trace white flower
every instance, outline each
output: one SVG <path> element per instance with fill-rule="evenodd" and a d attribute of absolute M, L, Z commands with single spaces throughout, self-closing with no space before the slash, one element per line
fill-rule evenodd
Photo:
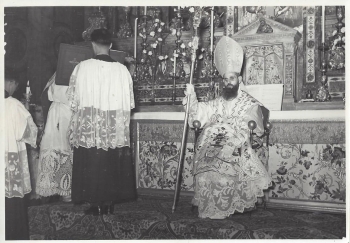
<path fill-rule="evenodd" d="M 162 32 L 162 28 L 158 28 L 158 32 Z"/>
<path fill-rule="evenodd" d="M 201 51 L 204 52 L 205 50 L 205 48 L 201 48 Z"/>
<path fill-rule="evenodd" d="M 168 57 L 168 55 L 165 55 L 164 59 L 167 59 Z"/>
<path fill-rule="evenodd" d="M 192 42 L 188 42 L 188 46 L 191 47 L 192 47 Z"/>
<path fill-rule="evenodd" d="M 141 63 L 145 62 L 144 61 L 144 59 L 141 59 Z"/>
<path fill-rule="evenodd" d="M 334 30 L 332 34 L 332 36 L 335 36 L 337 34 L 337 30 Z"/>
<path fill-rule="evenodd" d="M 172 29 L 171 32 L 172 35 L 176 35 L 176 31 L 177 33 L 176 29 Z"/>
<path fill-rule="evenodd" d="M 178 57 L 179 56 L 176 52 L 174 55 L 174 57 Z"/>
<path fill-rule="evenodd" d="M 181 54 L 184 56 L 186 56 L 186 53 L 184 52 Z"/>
<path fill-rule="evenodd" d="M 159 40 L 160 42 L 164 40 L 162 38 L 158 38 L 158 42 Z"/>
<path fill-rule="evenodd" d="M 163 56 L 159 56 L 158 58 L 159 60 L 163 60 L 165 58 Z"/>
<path fill-rule="evenodd" d="M 154 37 L 155 36 L 155 32 L 153 31 L 151 31 L 150 34 L 150 36 Z"/>
<path fill-rule="evenodd" d="M 183 42 L 180 47 L 184 49 L 185 48 L 185 44 Z"/>
<path fill-rule="evenodd" d="M 166 24 L 163 22 L 161 22 L 160 25 L 163 26 Z"/>
<path fill-rule="evenodd" d="M 155 49 L 157 47 L 157 43 L 153 43 L 152 45 L 151 43 L 151 47 Z"/>
<path fill-rule="evenodd" d="M 172 58 L 169 59 L 173 62 L 175 60 Z"/>
<path fill-rule="evenodd" d="M 158 23 L 159 21 L 159 19 L 155 19 L 155 22 Z"/>
<path fill-rule="evenodd" d="M 203 58 L 203 54 L 200 54 L 198 58 L 201 59 Z"/>
<path fill-rule="evenodd" d="M 149 51 L 148 54 L 149 55 L 151 56 L 153 53 L 152 51 Z"/>
<path fill-rule="evenodd" d="M 342 27 L 341 29 L 341 33 L 345 33 L 345 27 Z"/>
<path fill-rule="evenodd" d="M 193 13 L 194 11 L 194 7 L 191 7 L 189 10 L 189 12 Z"/>
<path fill-rule="evenodd" d="M 154 26 L 158 26 L 158 23 L 154 23 Z"/>
<path fill-rule="evenodd" d="M 147 53 L 147 50 L 145 49 L 144 48 L 143 53 Z"/>
<path fill-rule="evenodd" d="M 10 172 L 15 171 L 15 165 L 11 164 L 8 166 L 9 171 L 12 171 Z"/>
<path fill-rule="evenodd" d="M 145 34 L 146 31 L 145 27 L 144 29 L 143 27 L 142 32 L 144 32 Z"/>
<path fill-rule="evenodd" d="M 345 35 L 342 39 L 343 42 L 345 42 Z"/>

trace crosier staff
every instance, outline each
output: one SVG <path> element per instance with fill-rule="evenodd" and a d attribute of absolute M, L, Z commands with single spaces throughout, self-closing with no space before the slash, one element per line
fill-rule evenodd
<path fill-rule="evenodd" d="M 185 114 L 184 124 L 183 131 L 181 146 L 180 155 L 177 172 L 177 176 L 176 181 L 174 199 L 172 208 L 172 212 L 173 214 L 176 208 L 176 204 L 180 190 L 181 190 L 181 179 L 183 167 L 184 157 L 185 143 L 186 143 L 185 139 L 187 131 L 188 123 L 188 119 L 190 103 L 190 94 L 188 94 L 187 97 L 187 104 Z M 196 58 L 196 52 L 198 48 L 198 43 L 199 39 L 197 35 L 197 29 L 199 26 L 201 18 L 200 14 L 201 12 L 201 8 L 199 7 L 194 7 L 195 10 L 193 22 L 194 32 L 194 36 L 192 41 L 191 60 L 190 84 L 192 84 L 195 64 Z"/>

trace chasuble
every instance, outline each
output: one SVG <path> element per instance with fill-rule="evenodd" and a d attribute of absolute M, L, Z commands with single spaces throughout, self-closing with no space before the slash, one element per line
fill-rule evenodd
<path fill-rule="evenodd" d="M 198 102 L 195 95 L 191 95 L 189 122 L 190 127 L 194 120 L 200 120 L 203 129 L 197 141 L 195 151 L 193 172 L 195 177 L 195 195 L 192 201 L 193 205 L 198 205 L 199 217 L 203 218 L 222 219 L 227 217 L 235 212 L 242 212 L 246 209 L 254 207 L 258 197 L 264 196 L 263 191 L 269 187 L 271 180 L 264 166 L 251 146 L 249 138 L 249 133 L 248 122 L 253 119 L 257 124 L 255 131 L 258 136 L 262 135 L 264 131 L 263 124 L 263 116 L 260 108 L 261 104 L 247 93 L 239 88 L 237 97 L 228 101 L 220 97 L 208 102 Z"/>

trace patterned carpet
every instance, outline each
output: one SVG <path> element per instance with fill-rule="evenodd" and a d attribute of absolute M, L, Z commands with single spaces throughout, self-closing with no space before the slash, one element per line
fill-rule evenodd
<path fill-rule="evenodd" d="M 346 236 L 346 214 L 315 213 L 272 209 L 259 209 L 251 213 L 237 214 L 228 219 L 222 220 L 200 219 L 191 211 L 190 200 L 181 198 L 175 213 L 171 214 L 172 199 L 168 198 L 157 199 L 151 198 L 142 198 L 135 202 L 119 204 L 115 206 L 115 211 L 113 215 L 94 216 L 90 215 L 84 215 L 84 211 L 88 206 L 76 206 L 71 203 L 61 202 L 29 207 L 29 215 L 31 240 L 91 240 L 114 239 L 338 239 Z"/>

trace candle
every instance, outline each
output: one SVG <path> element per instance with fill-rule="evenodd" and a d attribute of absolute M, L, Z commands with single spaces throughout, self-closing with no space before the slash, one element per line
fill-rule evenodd
<path fill-rule="evenodd" d="M 211 45 L 210 49 L 211 51 L 211 55 L 213 52 L 213 47 L 214 37 L 213 39 L 214 35 L 214 7 L 212 7 L 211 14 Z"/>
<path fill-rule="evenodd" d="M 137 22 L 138 18 L 135 19 L 134 35 L 135 40 L 134 41 L 134 57 L 136 63 L 137 53 Z"/>
<path fill-rule="evenodd" d="M 176 50 L 174 50 L 174 79 L 176 75 Z"/>
<path fill-rule="evenodd" d="M 28 79 L 26 90 L 26 94 L 30 94 L 31 93 L 29 84 L 29 80 Z"/>
<path fill-rule="evenodd" d="M 145 6 L 144 11 L 144 15 L 147 15 L 147 6 Z"/>
<path fill-rule="evenodd" d="M 322 6 L 322 43 L 326 42 L 325 41 L 325 6 Z"/>

